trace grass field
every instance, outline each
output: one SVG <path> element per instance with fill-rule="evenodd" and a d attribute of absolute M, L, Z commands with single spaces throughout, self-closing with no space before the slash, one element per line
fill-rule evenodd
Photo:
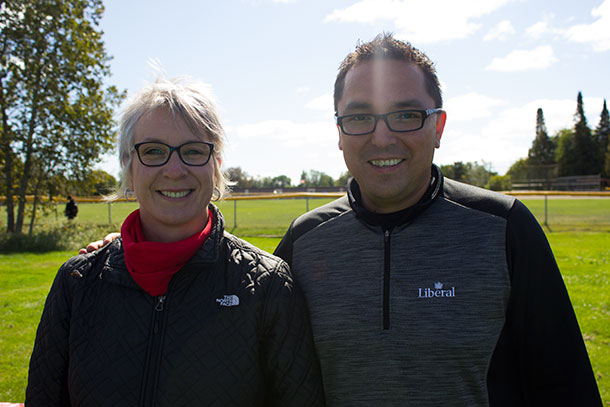
<path fill-rule="evenodd" d="M 610 199 L 589 199 L 557 200 L 549 199 L 548 204 L 549 227 L 546 231 L 572 300 L 605 404 L 610 406 L 610 289 Z M 36 328 L 48 289 L 58 268 L 66 259 L 75 254 L 74 249 L 41 253 L 0 253 L 0 401 L 23 402 L 28 363 Z M 227 230 L 268 251 L 273 250 L 292 219 L 305 211 L 307 203 L 301 199 L 262 201 L 238 201 L 236 222 L 233 217 L 234 203 L 230 201 L 219 204 L 225 216 Z M 111 223 L 108 225 L 108 204 L 80 204 L 78 217 L 73 225 L 52 212 L 37 223 L 39 229 L 59 227 L 63 233 L 73 231 L 78 237 L 73 245 L 79 247 L 109 231 L 117 231 L 123 218 L 138 206 L 134 202 L 111 205 Z M 523 200 L 542 223 L 544 219 L 544 200 Z M 309 210 L 330 200 L 309 200 Z"/>

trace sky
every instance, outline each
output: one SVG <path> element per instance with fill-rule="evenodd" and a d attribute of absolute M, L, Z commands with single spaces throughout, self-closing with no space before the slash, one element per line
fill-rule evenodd
<path fill-rule="evenodd" d="M 155 80 L 158 73 L 153 66 L 161 65 L 167 77 L 188 76 L 212 85 L 228 140 L 223 167 L 239 167 L 252 177 L 287 175 L 297 185 L 302 171 L 318 170 L 337 179 L 346 169 L 338 144 L 332 97 L 334 81 L 341 61 L 360 42 L 366 42 L 383 32 L 392 32 L 397 39 L 411 42 L 434 61 L 442 88 L 447 121 L 440 148 L 433 159 L 437 165 L 477 161 L 503 176 L 513 162 L 526 156 L 535 136 L 536 110 L 542 107 L 549 134 L 554 135 L 559 129 L 573 127 L 578 92 L 582 91 L 589 128 L 597 128 L 604 99 L 610 98 L 610 0 L 402 0 L 228 0 L 220 1 L 180 0 L 104 0 L 106 10 L 101 23 L 112 74 L 106 81 L 131 95 Z M 98 167 L 118 177 L 119 168 L 116 154 L 108 154 Z"/>

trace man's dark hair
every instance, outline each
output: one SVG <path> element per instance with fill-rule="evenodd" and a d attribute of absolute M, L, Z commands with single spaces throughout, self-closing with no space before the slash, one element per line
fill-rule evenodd
<path fill-rule="evenodd" d="M 426 89 L 434 101 L 436 108 L 442 108 L 442 97 L 439 82 L 434 64 L 425 54 L 418 49 L 414 47 L 408 42 L 399 41 L 394 38 L 392 33 L 383 33 L 378 35 L 370 42 L 358 44 L 355 50 L 349 54 L 341 63 L 334 87 L 334 104 L 335 112 L 338 112 L 338 103 L 342 96 L 344 90 L 345 78 L 349 70 L 361 62 L 372 60 L 395 60 L 408 62 L 420 67 L 424 74 Z"/>

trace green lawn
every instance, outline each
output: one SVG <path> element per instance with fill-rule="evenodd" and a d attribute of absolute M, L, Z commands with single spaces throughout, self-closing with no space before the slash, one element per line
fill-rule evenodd
<path fill-rule="evenodd" d="M 548 200 L 550 230 L 545 229 L 561 270 L 572 300 L 605 404 L 610 406 L 610 289 L 610 199 Z M 55 273 L 61 264 L 76 252 L 72 249 L 68 251 L 55 251 L 42 254 L 26 253 L 1 253 L 0 259 L 0 401 L 23 402 L 27 372 L 27 365 L 43 303 Z M 273 250 L 292 219 L 305 211 L 308 204 L 310 210 L 331 200 L 314 200 L 292 199 L 264 201 L 237 201 L 237 216 L 234 221 L 234 203 L 229 201 L 219 204 L 225 216 L 227 230 L 268 251 Z M 83 245 L 95 237 L 101 238 L 106 231 L 117 231 L 123 218 L 138 206 L 134 203 L 111 204 L 111 223 L 108 225 L 108 204 L 80 204 L 77 220 L 72 225 L 52 212 L 36 224 L 42 229 L 56 225 L 69 228 L 81 239 L 76 247 Z M 542 223 L 544 219 L 544 200 L 523 200 Z"/>

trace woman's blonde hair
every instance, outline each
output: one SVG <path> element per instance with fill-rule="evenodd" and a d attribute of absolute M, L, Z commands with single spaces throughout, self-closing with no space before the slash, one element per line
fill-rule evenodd
<path fill-rule="evenodd" d="M 123 108 L 119 123 L 119 159 L 121 168 L 122 178 L 119 188 L 109 199 L 116 199 L 126 196 L 131 184 L 131 165 L 135 155 L 134 144 L 134 133 L 136 125 L 141 117 L 158 109 L 164 109 L 170 112 L 173 116 L 182 118 L 194 134 L 202 137 L 207 136 L 208 140 L 214 144 L 213 156 L 214 174 L 214 190 L 212 200 L 220 200 L 229 192 L 230 182 L 220 167 L 225 147 L 225 136 L 223 128 L 220 122 L 218 111 L 210 85 L 184 77 L 172 79 L 160 78 L 140 91 L 137 95 L 129 100 Z"/>

